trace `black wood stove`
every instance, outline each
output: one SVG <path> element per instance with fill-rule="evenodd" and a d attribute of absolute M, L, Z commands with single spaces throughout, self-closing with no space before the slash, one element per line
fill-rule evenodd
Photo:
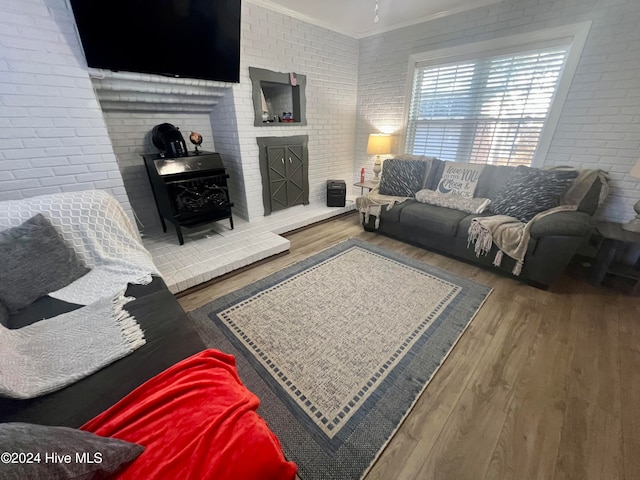
<path fill-rule="evenodd" d="M 189 228 L 215 221 L 228 218 L 233 230 L 233 221 L 227 183 L 229 176 L 226 172 L 219 154 L 210 152 L 190 153 L 186 156 L 171 158 L 163 157 L 158 154 L 144 154 L 143 157 L 163 229 L 166 233 L 166 219 L 175 225 L 180 245 L 184 244 L 181 227 Z"/>

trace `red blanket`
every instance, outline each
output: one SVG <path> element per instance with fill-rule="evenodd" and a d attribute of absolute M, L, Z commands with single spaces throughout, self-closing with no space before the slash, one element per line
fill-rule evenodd
<path fill-rule="evenodd" d="M 124 479 L 159 479 L 274 480 L 295 479 L 296 465 L 285 460 L 278 440 L 261 417 L 256 412 L 260 400 L 241 383 L 235 365 L 234 357 L 215 350 L 206 350 L 175 365 L 143 384 L 119 402 L 80 428 L 102 436 L 118 438 L 145 446 L 145 451 L 118 477 Z"/>

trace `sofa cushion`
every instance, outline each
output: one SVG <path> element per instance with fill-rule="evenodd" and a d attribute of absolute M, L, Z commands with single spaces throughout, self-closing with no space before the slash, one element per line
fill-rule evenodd
<path fill-rule="evenodd" d="M 485 165 L 468 163 L 446 161 L 445 166 L 440 181 L 437 186 L 436 191 L 442 194 L 451 195 L 456 195 L 468 198 L 473 198 L 480 174 Z"/>
<path fill-rule="evenodd" d="M 476 197 L 488 198 L 494 200 L 499 192 L 503 189 L 512 174 L 515 170 L 515 167 L 507 166 L 486 165 L 480 175 L 476 189 L 475 194 Z"/>
<path fill-rule="evenodd" d="M 9 328 L 10 322 L 10 320 L 9 313 L 4 305 L 0 302 L 0 325 L 5 326 L 3 327 Z"/>
<path fill-rule="evenodd" d="M 3 269 L 2 278 L 0 282 L 0 300 L 11 314 L 27 306 L 39 297 L 63 288 L 87 273 L 89 269 L 83 264 L 74 251 L 65 241 L 48 219 L 40 213 L 20 225 L 0 232 L 0 263 Z"/>
<path fill-rule="evenodd" d="M 5 423 L 0 425 L 0 451 L 22 453 L 25 457 L 17 457 L 15 462 L 0 462 L 0 478 L 63 479 L 93 479 L 110 477 L 138 457 L 145 450 L 143 446 L 115 438 L 108 438 L 88 432 L 65 427 L 56 427 L 22 423 Z M 66 457 L 70 460 L 58 460 Z M 55 453 L 57 457 L 51 457 Z"/>
<path fill-rule="evenodd" d="M 424 188 L 432 190 L 435 190 L 440 181 L 446 162 L 438 159 L 434 159 L 431 164 L 431 167 L 425 179 Z"/>
<path fill-rule="evenodd" d="M 415 201 L 422 203 L 440 206 L 450 208 L 469 213 L 481 213 L 488 209 L 491 201 L 486 198 L 470 198 L 458 195 L 446 194 L 439 193 L 441 192 L 424 189 L 416 193 Z"/>
<path fill-rule="evenodd" d="M 472 219 L 481 217 L 485 217 L 493 215 L 493 214 L 489 212 L 485 212 L 481 214 L 469 214 L 461 220 L 458 226 L 457 237 L 468 239 L 468 231 L 470 227 Z"/>
<path fill-rule="evenodd" d="M 536 214 L 558 206 L 560 197 L 578 175 L 578 171 L 544 170 L 519 166 L 513 173 L 502 190 L 498 194 L 491 204 L 491 211 L 496 214 L 512 216 L 524 222 L 531 220 Z"/>
<path fill-rule="evenodd" d="M 600 195 L 602 187 L 602 184 L 600 180 L 596 180 L 593 184 L 581 202 L 578 207 L 578 211 L 588 213 L 586 214 L 593 215 L 596 211 L 600 202 Z"/>
<path fill-rule="evenodd" d="M 435 157 L 429 156 L 420 155 L 404 154 L 397 154 L 392 158 L 399 160 L 417 160 L 422 161 L 426 163 L 425 174 L 423 178 L 422 184 L 422 188 L 426 188 L 425 186 L 428 179 L 431 173 L 434 163 L 436 166 L 438 162 L 443 163 Z"/>
<path fill-rule="evenodd" d="M 588 234 L 591 230 L 590 219 L 590 215 L 584 212 L 572 211 L 561 211 L 543 217 L 533 223 L 530 230 L 531 237 L 538 238 L 548 236 L 575 236 L 582 237 Z"/>
<path fill-rule="evenodd" d="M 0 397 L 0 422 L 23 422 L 78 427 L 105 410 L 146 381 L 178 362 L 206 348 L 199 335 L 194 323 L 189 319 L 180 305 L 161 278 L 155 276 L 149 285 L 129 285 L 124 296 L 136 298 L 123 307 L 136 320 L 144 332 L 147 343 L 129 355 L 63 389 L 35 399 L 28 400 Z M 30 310 L 42 305 L 37 300 L 26 308 Z M 68 311 L 74 308 L 74 304 L 67 304 Z M 34 311 L 32 317 L 38 316 Z M 42 315 L 47 313 L 39 310 Z"/>
<path fill-rule="evenodd" d="M 424 179 L 430 162 L 420 160 L 390 159 L 385 161 L 380 181 L 379 190 L 379 194 L 386 195 L 404 197 L 413 197 L 417 191 L 423 188 Z"/>
<path fill-rule="evenodd" d="M 382 211 L 380 215 L 381 221 L 399 222 L 401 213 L 403 209 L 412 204 L 417 202 L 413 199 L 409 199 L 405 201 L 394 205 L 390 208 L 382 208 Z"/>
<path fill-rule="evenodd" d="M 405 225 L 430 231 L 441 235 L 454 237 L 457 232 L 459 222 L 469 214 L 453 209 L 432 205 L 424 204 L 416 202 L 403 208 L 400 214 L 400 223 Z"/>
<path fill-rule="evenodd" d="M 27 307 L 10 316 L 8 327 L 10 329 L 19 329 L 46 319 L 50 318 L 73 311 L 82 307 L 82 305 L 75 304 L 63 301 L 47 295 L 37 299 Z"/>

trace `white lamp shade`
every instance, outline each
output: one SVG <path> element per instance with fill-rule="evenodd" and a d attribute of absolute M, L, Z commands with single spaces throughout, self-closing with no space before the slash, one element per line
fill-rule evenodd
<path fill-rule="evenodd" d="M 640 159 L 638 159 L 633 167 L 629 173 L 629 175 L 634 176 L 632 177 L 640 178 Z"/>
<path fill-rule="evenodd" d="M 367 154 L 374 155 L 385 155 L 391 153 L 391 136 L 387 134 L 370 134 L 368 139 L 367 150 Z"/>

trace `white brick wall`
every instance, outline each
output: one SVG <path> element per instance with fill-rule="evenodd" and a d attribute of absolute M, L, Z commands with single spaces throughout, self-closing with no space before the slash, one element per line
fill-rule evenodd
<path fill-rule="evenodd" d="M 360 167 L 365 165 L 368 173 L 372 171 L 373 157 L 365 154 L 367 135 L 389 125 L 399 135 L 402 130 L 407 80 L 408 60 L 411 54 L 474 42 L 561 25 L 591 20 L 592 26 L 548 154 L 545 165 L 571 165 L 590 168 L 597 167 L 610 172 L 612 190 L 609 198 L 597 215 L 624 222 L 633 216 L 632 206 L 640 197 L 640 181 L 629 176 L 628 172 L 640 155 L 640 26 L 640 8 L 637 0 L 506 0 L 500 3 L 386 33 L 360 39 L 357 128 L 353 180 L 359 178 Z"/>
<path fill-rule="evenodd" d="M 64 0 L 0 0 L 0 114 L 0 200 L 21 198 L 50 193 L 98 188 L 108 191 L 119 200 L 127 212 L 132 213 L 102 114 L 94 93 L 82 51 L 76 36 L 72 12 L 67 8 Z"/>
<path fill-rule="evenodd" d="M 163 113 L 138 112 L 134 113 L 111 111 L 104 114 L 108 131 L 131 205 L 141 223 L 138 227 L 146 232 L 160 230 L 161 226 L 147 174 L 141 154 L 159 152 L 151 142 L 151 131 L 155 125 L 163 123 L 171 123 L 180 129 L 185 140 L 188 149 L 192 151 L 194 147 L 189 140 L 190 131 L 197 131 L 203 135 L 202 150 L 215 151 L 215 147 L 209 114 Z"/>
<path fill-rule="evenodd" d="M 239 214 L 248 219 L 263 217 L 264 213 L 256 137 L 269 136 L 285 136 L 305 134 L 309 136 L 309 178 L 311 203 L 324 203 L 326 199 L 326 180 L 335 178 L 350 181 L 353 162 L 358 66 L 358 40 L 306 23 L 244 1 L 243 8 L 241 71 L 240 84 L 233 86 L 233 98 L 225 98 L 212 113 L 214 134 L 219 151 L 235 165 L 237 174 L 242 174 L 245 197 L 237 194 L 234 198 Z M 279 72 L 293 71 L 307 76 L 306 97 L 308 126 L 255 127 L 250 77 L 248 66 L 268 69 Z M 233 190 L 243 187 L 232 182 Z"/>
<path fill-rule="evenodd" d="M 612 194 L 599 215 L 616 220 L 631 218 L 631 207 L 640 197 L 640 183 L 627 174 L 640 153 L 640 10 L 636 0 L 512 0 L 359 40 L 355 40 L 246 2 L 243 7 L 241 78 L 213 110 L 208 123 L 206 114 L 107 114 L 107 126 L 96 99 L 75 32 L 72 15 L 64 0 L 0 0 L 0 200 L 63 191 L 97 188 L 108 190 L 131 212 L 125 184 L 138 215 L 149 228 L 157 225 L 142 164 L 137 162 L 144 146 L 144 135 L 156 124 L 167 120 L 185 131 L 197 128 L 205 137 L 205 148 L 216 148 L 222 155 L 231 176 L 230 186 L 236 212 L 247 219 L 262 217 L 263 209 L 256 137 L 309 134 L 311 202 L 325 202 L 325 179 L 334 178 L 357 181 L 363 164 L 371 177 L 373 157 L 365 154 L 367 135 L 387 125 L 400 134 L 403 121 L 408 59 L 410 54 L 591 19 L 593 24 L 545 163 L 551 165 L 598 166 L 611 172 Z M 307 126 L 254 127 L 248 66 L 307 74 Z M 125 178 L 123 182 L 114 148 Z"/>
<path fill-rule="evenodd" d="M 243 6 L 241 83 L 228 92 L 209 116 L 205 114 L 101 112 L 75 31 L 72 14 L 63 0 L 2 0 L 0 43 L 0 141 L 0 199 L 25 197 L 51 192 L 97 188 L 108 190 L 131 212 L 130 201 L 140 221 L 151 231 L 160 226 L 140 154 L 150 150 L 147 135 L 154 125 L 164 122 L 174 123 L 184 131 L 197 130 L 205 137 L 204 148 L 220 152 L 231 176 L 230 187 L 236 213 L 247 219 L 263 216 L 261 185 L 256 136 L 309 134 L 310 140 L 310 200 L 324 203 L 326 178 L 349 179 L 352 166 L 355 116 L 358 48 L 356 40 L 293 19 L 251 4 Z M 248 69 L 250 65 L 280 71 L 296 71 L 308 75 L 307 98 L 307 127 L 281 127 L 262 129 L 253 126 L 253 109 Z"/>
<path fill-rule="evenodd" d="M 226 170 L 229 175 L 228 186 L 231 200 L 234 204 L 233 212 L 243 218 L 248 220 L 248 211 L 241 152 L 238 130 L 238 119 L 236 114 L 234 92 L 237 88 L 237 85 L 225 92 L 225 96 L 221 99 L 210 116 L 217 151 L 222 157 Z"/>

